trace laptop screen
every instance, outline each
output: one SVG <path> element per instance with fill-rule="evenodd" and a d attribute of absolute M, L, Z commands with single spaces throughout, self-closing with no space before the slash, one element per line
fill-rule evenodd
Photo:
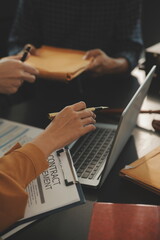
<path fill-rule="evenodd" d="M 146 77 L 144 82 L 138 89 L 124 110 L 121 116 L 121 117 L 117 130 L 115 138 L 113 142 L 112 148 L 109 155 L 108 160 L 106 163 L 106 165 L 102 174 L 101 182 L 100 185 L 102 185 L 108 174 L 113 166 L 121 151 L 125 145 L 131 134 L 136 124 L 138 115 L 140 111 L 143 101 L 146 96 L 152 80 L 155 70 L 156 66 L 153 66 L 152 68 Z"/>

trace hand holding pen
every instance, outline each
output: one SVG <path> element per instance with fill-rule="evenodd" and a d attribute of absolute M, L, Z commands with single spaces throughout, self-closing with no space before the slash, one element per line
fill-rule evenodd
<path fill-rule="evenodd" d="M 36 75 L 38 75 L 38 70 L 34 67 L 24 62 L 21 61 L 26 59 L 26 53 L 22 55 L 24 56 L 18 55 L 10 56 L 2 58 L 1 57 L 0 64 L 0 93 L 5 94 L 13 94 L 17 92 L 21 86 L 24 80 L 30 83 L 31 83 L 35 82 L 36 78 Z"/>
<path fill-rule="evenodd" d="M 86 109 L 96 113 L 108 108 L 109 107 L 103 106 L 99 106 L 101 107 L 94 107 L 86 108 Z M 53 112 L 55 113 L 50 113 L 49 112 L 48 117 L 50 120 L 54 119 L 54 117 L 59 113 L 57 112 Z"/>
<path fill-rule="evenodd" d="M 24 81 L 24 80 L 29 82 L 32 83 L 36 80 L 36 75 L 38 75 L 38 70 L 32 66 L 28 65 L 30 64 L 25 64 L 27 78 L 26 79 L 22 79 L 21 81 L 21 85 Z M 32 48 L 32 45 L 28 44 L 26 45 L 25 46 L 23 52 L 22 50 L 23 54 L 20 60 L 21 62 L 25 62 L 27 59 Z"/>
<path fill-rule="evenodd" d="M 92 111 L 86 110 L 86 106 L 85 102 L 81 101 L 72 105 L 67 106 L 58 113 L 53 122 L 52 120 L 46 129 L 42 137 L 36 139 L 36 146 L 43 150 L 44 155 L 47 156 L 56 149 L 59 149 L 71 143 L 83 135 L 91 131 L 96 129 L 95 123 L 96 123 L 95 117 L 96 117 L 94 113 Z M 33 139 L 32 143 L 35 143 Z"/>

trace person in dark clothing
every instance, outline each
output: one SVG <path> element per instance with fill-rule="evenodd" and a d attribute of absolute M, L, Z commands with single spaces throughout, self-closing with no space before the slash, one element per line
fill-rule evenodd
<path fill-rule="evenodd" d="M 86 72 L 70 82 L 69 84 L 61 83 L 44 79 L 40 79 L 35 84 L 35 99 L 34 104 L 31 104 L 30 108 L 34 108 L 33 112 L 36 112 L 36 102 L 43 106 L 39 117 L 51 111 L 51 107 L 55 102 L 54 111 L 58 110 L 64 106 L 83 99 L 88 105 L 106 105 L 113 106 L 118 104 L 114 100 L 115 96 L 124 97 L 125 93 L 132 89 L 132 79 L 130 79 L 130 73 L 137 64 L 143 47 L 143 43 L 141 29 L 141 9 L 142 5 L 141 0 L 103 0 L 99 1 L 95 0 L 82 1 L 68 0 L 70 1 L 60 0 L 20 0 L 19 3 L 15 20 L 9 39 L 9 54 L 15 54 L 22 50 L 25 44 L 30 43 L 37 47 L 44 45 L 81 50 L 86 51 L 86 58 L 94 57 L 94 59 Z"/>

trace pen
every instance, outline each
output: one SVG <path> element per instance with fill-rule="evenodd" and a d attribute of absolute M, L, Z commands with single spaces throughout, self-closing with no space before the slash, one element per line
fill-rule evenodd
<path fill-rule="evenodd" d="M 24 62 L 25 61 L 27 57 L 29 52 L 30 52 L 31 48 L 31 46 L 27 46 L 24 51 L 22 58 L 21 56 L 21 61 Z"/>
<path fill-rule="evenodd" d="M 94 112 L 98 112 L 102 110 L 109 108 L 105 106 L 100 106 L 98 107 L 94 107 L 86 108 L 86 109 Z M 49 113 L 48 115 L 49 119 L 53 120 L 52 119 L 59 113 L 57 112 L 53 113 Z"/>

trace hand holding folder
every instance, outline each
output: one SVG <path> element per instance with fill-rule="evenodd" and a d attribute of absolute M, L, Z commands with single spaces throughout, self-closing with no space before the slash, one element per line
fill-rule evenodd
<path fill-rule="evenodd" d="M 48 46 L 43 45 L 43 46 L 39 48 L 34 50 L 34 54 L 30 56 L 27 60 L 27 62 L 35 67 L 39 70 L 39 73 L 40 77 L 57 80 L 58 81 L 70 81 L 80 74 L 84 71 L 85 71 L 88 65 L 90 64 L 91 60 L 86 60 L 82 57 L 85 55 L 85 52 L 83 51 L 69 49 L 59 48 Z"/>

